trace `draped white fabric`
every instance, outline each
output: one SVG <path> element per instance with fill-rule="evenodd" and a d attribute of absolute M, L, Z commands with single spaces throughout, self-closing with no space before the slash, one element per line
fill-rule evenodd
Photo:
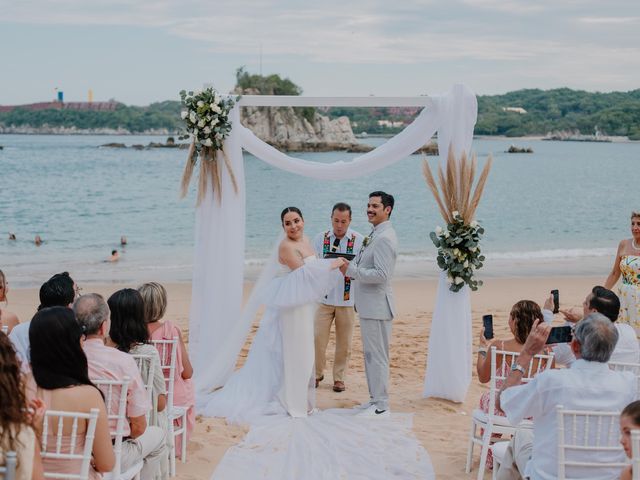
<path fill-rule="evenodd" d="M 245 216 L 245 187 L 242 148 L 275 167 L 319 180 L 347 179 L 366 175 L 404 159 L 423 145 L 438 131 L 441 159 L 445 158 L 450 142 L 456 153 L 469 150 L 477 111 L 475 95 L 463 85 L 456 85 L 446 94 L 430 97 L 432 101 L 404 131 L 376 149 L 349 161 L 341 161 L 329 164 L 307 161 L 288 156 L 258 139 L 253 133 L 240 124 L 238 106 L 231 112 L 232 132 L 225 143 L 225 152 L 230 162 L 238 184 L 238 193 L 234 192 L 229 172 L 221 166 L 222 202 L 218 202 L 210 192 L 197 208 L 190 327 L 190 348 L 195 370 L 196 396 L 201 396 L 225 383 L 233 371 L 238 354 L 247 336 L 252 318 L 241 313 L 244 260 Z M 469 319 L 461 315 L 451 319 L 445 311 L 440 322 L 450 322 L 457 327 L 432 328 L 432 342 L 434 335 L 443 336 L 436 341 L 447 345 L 453 351 L 460 352 L 467 348 L 471 327 Z M 448 358 L 430 355 L 429 361 L 434 367 L 448 371 L 448 377 L 470 378 L 470 350 L 467 361 L 449 362 Z M 447 398 L 458 399 L 460 389 L 456 387 L 448 394 L 439 391 L 438 395 Z M 463 293 L 456 297 L 463 303 Z"/>

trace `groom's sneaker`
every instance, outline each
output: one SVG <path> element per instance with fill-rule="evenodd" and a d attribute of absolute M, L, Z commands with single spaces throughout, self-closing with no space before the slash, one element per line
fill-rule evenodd
<path fill-rule="evenodd" d="M 357 416 L 378 418 L 387 417 L 390 415 L 390 411 L 388 409 L 384 410 L 379 410 L 375 405 L 371 405 L 371 406 L 357 414 Z"/>

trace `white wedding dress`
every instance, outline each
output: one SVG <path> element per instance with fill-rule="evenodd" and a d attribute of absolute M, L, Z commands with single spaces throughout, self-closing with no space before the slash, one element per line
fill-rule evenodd
<path fill-rule="evenodd" d="M 314 313 L 317 302 L 334 286 L 339 270 L 330 270 L 330 261 L 307 257 L 303 266 L 293 271 L 280 264 L 260 295 L 266 308 L 246 362 L 242 368 L 234 373 L 222 389 L 212 393 L 205 402 L 198 405 L 198 412 L 206 416 L 225 417 L 229 423 L 249 424 L 251 428 L 243 441 L 227 451 L 213 474 L 212 480 L 326 480 L 349 479 L 367 480 L 412 479 L 429 480 L 435 478 L 428 454 L 413 436 L 411 429 L 412 415 L 394 414 L 390 417 L 377 419 L 354 416 L 360 410 L 338 409 L 311 412 L 315 404 L 314 365 Z"/>

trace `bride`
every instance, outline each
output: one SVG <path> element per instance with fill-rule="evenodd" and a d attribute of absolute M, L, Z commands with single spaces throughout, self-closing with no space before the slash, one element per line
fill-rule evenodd
<path fill-rule="evenodd" d="M 317 303 L 335 284 L 336 277 L 341 276 L 339 268 L 347 261 L 341 258 L 330 260 L 320 260 L 316 258 L 314 249 L 304 233 L 304 219 L 301 211 L 295 207 L 286 207 L 280 215 L 284 236 L 252 294 L 266 308 L 245 365 L 233 374 L 222 389 L 213 393 L 201 410 L 204 415 L 224 417 L 231 423 L 253 423 L 264 415 L 286 414 L 292 417 L 305 417 L 313 410 L 315 402 L 313 377 L 314 355 L 314 313 Z"/>

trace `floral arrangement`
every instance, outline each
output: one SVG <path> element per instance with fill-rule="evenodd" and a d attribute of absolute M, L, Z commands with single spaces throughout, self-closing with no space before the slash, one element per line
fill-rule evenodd
<path fill-rule="evenodd" d="M 452 212 L 453 222 L 448 224 L 444 229 L 438 226 L 435 231 L 430 233 L 430 238 L 438 250 L 437 261 L 439 268 L 446 272 L 451 291 L 457 292 L 466 284 L 474 291 L 483 284 L 481 280 L 476 280 L 474 276 L 475 271 L 483 266 L 484 257 L 479 246 L 484 230 L 475 220 L 467 224 L 458 211 Z"/>
<path fill-rule="evenodd" d="M 477 165 L 477 159 L 474 154 L 470 160 L 464 152 L 458 160 L 455 157 L 450 147 L 445 170 L 438 166 L 438 185 L 425 158 L 423 165 L 423 171 L 427 184 L 435 199 L 441 214 L 447 225 L 446 228 L 437 227 L 435 232 L 430 232 L 430 237 L 437 249 L 437 261 L 439 268 L 446 272 L 450 290 L 457 293 L 467 284 L 471 290 L 477 290 L 483 283 L 475 278 L 475 271 L 481 268 L 485 259 L 479 246 L 484 230 L 474 218 L 492 163 L 491 156 L 487 161 L 474 188 L 474 182 Z"/>
<path fill-rule="evenodd" d="M 210 87 L 203 90 L 199 90 L 186 92 L 185 89 L 179 92 L 182 104 L 185 108 L 180 115 L 186 125 L 186 133 L 178 138 L 183 139 L 193 138 L 197 153 L 204 147 L 210 147 L 216 150 L 222 150 L 224 140 L 231 131 L 231 124 L 229 120 L 229 113 L 239 98 L 223 97 L 214 89 Z"/>
<path fill-rule="evenodd" d="M 230 163 L 223 149 L 225 140 L 231 132 L 232 126 L 229 116 L 230 112 L 240 97 L 233 98 L 220 95 L 215 89 L 209 87 L 203 90 L 187 91 L 179 91 L 182 104 L 185 108 L 180 115 L 185 122 L 186 132 L 180 139 L 192 139 L 191 145 L 181 183 L 182 197 L 186 195 L 192 175 L 199 157 L 200 159 L 200 178 L 198 186 L 198 204 L 204 199 L 209 180 L 219 201 L 221 200 L 221 176 L 219 158 L 221 156 L 228 171 L 235 190 L 237 191 L 237 183 Z"/>

